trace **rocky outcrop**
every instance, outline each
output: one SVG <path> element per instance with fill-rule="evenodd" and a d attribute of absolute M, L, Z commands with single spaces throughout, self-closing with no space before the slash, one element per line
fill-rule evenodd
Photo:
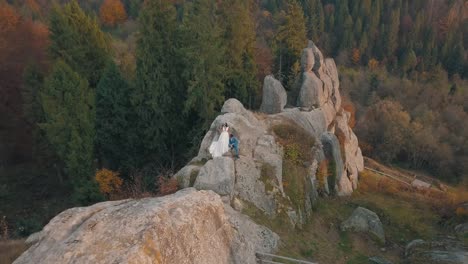
<path fill-rule="evenodd" d="M 226 157 L 219 157 L 208 161 L 200 170 L 198 174 L 194 183 L 194 188 L 201 190 L 212 190 L 221 195 L 231 195 L 234 188 L 235 178 L 235 173 L 234 162 L 232 158 Z"/>
<path fill-rule="evenodd" d="M 349 195 L 357 188 L 359 171 L 363 170 L 363 160 L 356 136 L 348 125 L 350 114 L 342 109 L 341 102 L 338 73 L 333 59 L 325 58 L 318 48 L 311 42 L 303 52 L 301 60 L 301 68 L 304 76 L 297 107 L 283 109 L 286 103 L 286 93 L 280 82 L 270 75 L 265 78 L 261 110 L 262 114 L 254 113 L 245 109 L 237 99 L 230 99 L 225 102 L 218 117 L 214 121 L 203 139 L 197 156 L 192 159 L 191 163 L 175 175 L 184 187 L 193 182 L 196 189 L 212 190 L 225 197 L 226 201 L 236 208 L 241 208 L 245 205 L 252 205 L 271 217 L 286 214 L 292 224 L 300 226 L 312 213 L 312 206 L 317 201 L 318 189 L 325 190 L 325 194 Z M 301 178 L 293 180 L 304 184 L 298 199 L 297 194 L 284 186 L 284 175 L 290 176 L 284 165 L 285 156 L 288 150 L 274 132 L 275 127 L 283 125 L 293 130 L 301 130 L 316 143 L 312 146 L 307 146 L 312 154 L 309 160 L 295 161 L 295 177 Z M 210 144 L 219 137 L 218 128 L 225 123 L 229 124 L 231 132 L 240 140 L 240 159 L 234 161 L 228 154 L 220 159 L 213 160 L 208 151 Z M 318 175 L 318 170 L 323 168 L 324 164 L 328 164 L 329 175 Z"/>
<path fill-rule="evenodd" d="M 265 77 L 264 82 L 263 89 L 263 93 L 262 104 L 260 108 L 260 111 L 270 114 L 275 114 L 281 112 L 285 106 L 287 101 L 287 95 L 285 90 L 280 82 L 270 75 Z"/>
<path fill-rule="evenodd" d="M 438 239 L 433 241 L 426 241 L 419 239 L 411 241 L 405 248 L 405 258 L 406 262 L 411 263 L 420 263 L 457 264 L 468 263 L 468 252 L 461 241 L 451 237 L 442 237 Z"/>
<path fill-rule="evenodd" d="M 214 264 L 225 263 L 256 263 L 255 251 L 272 252 L 278 245 L 279 237 L 267 228 L 257 225 L 246 216 L 242 215 L 223 203 L 218 195 L 210 191 L 200 191 L 190 188 L 165 197 L 99 203 L 89 207 L 73 208 L 65 211 L 58 215 L 40 232 L 30 237 L 28 242 L 32 244 L 29 249 L 16 260 L 14 264 L 31 263 L 186 263 Z"/>
<path fill-rule="evenodd" d="M 460 236 L 464 236 L 464 235 L 468 234 L 468 223 L 462 223 L 464 224 L 460 224 L 456 226 L 455 227 L 454 229 L 456 234 Z"/>
<path fill-rule="evenodd" d="M 353 212 L 351 216 L 345 221 L 341 225 L 341 230 L 344 231 L 350 230 L 352 231 L 369 233 L 379 240 L 380 242 L 385 243 L 385 236 L 382 224 L 377 214 L 367 209 L 362 207 L 357 207 Z"/>

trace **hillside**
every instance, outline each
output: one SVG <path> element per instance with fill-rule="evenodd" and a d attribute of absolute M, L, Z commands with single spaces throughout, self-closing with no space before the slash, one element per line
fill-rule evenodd
<path fill-rule="evenodd" d="M 215 120 L 203 140 L 197 156 L 173 176 L 184 190 L 168 196 L 99 203 L 89 207 L 69 209 L 55 217 L 41 232 L 31 235 L 26 242 L 31 247 L 14 263 L 28 263 L 40 259 L 41 263 L 53 263 L 78 261 L 104 263 L 118 261 L 129 263 L 131 259 L 151 263 L 257 263 L 258 253 L 272 253 L 322 263 L 368 263 L 377 259 L 395 262 L 464 263 L 468 257 L 466 249 L 466 233 L 457 226 L 467 220 L 463 202 L 468 198 L 467 190 L 448 190 L 422 189 L 365 170 L 356 137 L 348 125 L 350 114 L 342 109 L 336 70 L 332 59 L 326 59 L 312 42 L 303 50 L 301 67 L 304 78 L 297 99 L 298 107 L 285 108 L 287 95 L 280 82 L 269 76 L 265 77 L 262 113 L 253 113 L 245 109 L 237 99 L 230 99 L 225 102 L 220 115 Z M 211 158 L 208 147 L 218 139 L 220 126 L 227 123 L 240 142 L 240 158 L 235 158 L 230 152 L 221 157 Z M 373 161 L 369 165 L 389 173 L 397 172 Z M 115 228 L 121 231 L 111 236 L 112 246 L 108 245 L 109 236 Z M 371 221 L 362 229 L 356 230 L 362 221 Z M 448 247 L 442 255 L 437 247 Z M 407 177 L 406 173 L 398 172 L 399 178 Z M 421 238 L 428 242 L 411 242 Z M 133 241 L 132 246 L 125 241 Z"/>

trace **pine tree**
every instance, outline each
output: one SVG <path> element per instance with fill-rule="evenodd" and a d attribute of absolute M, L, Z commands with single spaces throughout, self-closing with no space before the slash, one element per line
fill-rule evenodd
<path fill-rule="evenodd" d="M 293 80 L 289 78 L 293 65 L 298 62 L 301 52 L 307 45 L 305 21 L 301 6 L 295 1 L 291 1 L 288 6 L 284 24 L 280 26 L 277 37 L 278 45 L 277 65 L 279 66 L 279 77 L 286 85 L 286 89 L 291 89 Z"/>
<path fill-rule="evenodd" d="M 252 107 L 258 96 L 258 89 L 259 85 L 256 79 L 257 70 L 254 61 L 254 53 L 256 37 L 253 10 L 254 6 L 251 0 L 228 0 L 223 2 L 221 13 L 223 18 L 222 25 L 225 30 L 224 38 L 227 45 L 227 56 L 229 71 L 227 72 L 226 81 L 225 95 L 229 98 L 233 97 L 239 99 L 245 106 Z"/>
<path fill-rule="evenodd" d="M 184 154 L 185 141 L 181 132 L 184 131 L 185 118 L 183 113 L 185 98 L 185 88 L 183 66 L 201 60 L 201 56 L 183 61 L 182 48 L 178 35 L 178 30 L 176 9 L 170 0 L 162 0 L 160 1 L 147 1 L 140 15 L 140 37 L 137 43 L 136 82 L 131 94 L 131 103 L 134 111 L 135 121 L 132 125 L 132 143 L 138 151 L 133 163 L 135 167 L 140 167 L 151 161 L 157 161 L 163 166 L 173 166 L 179 155 Z"/>
<path fill-rule="evenodd" d="M 227 72 L 227 68 L 224 59 L 226 48 L 222 39 L 222 30 L 219 25 L 220 18 L 216 17 L 217 9 L 217 4 L 209 0 L 202 0 L 194 2 L 187 6 L 187 11 L 183 26 L 185 38 L 185 56 L 187 60 L 187 65 L 184 75 L 188 81 L 187 92 L 187 100 L 185 103 L 185 112 L 194 112 L 200 118 L 200 122 L 206 128 L 213 119 L 224 101 L 224 95 L 225 87 L 223 81 Z"/>
<path fill-rule="evenodd" d="M 307 37 L 317 43 L 325 30 L 325 17 L 323 7 L 320 0 L 301 0 L 302 7 L 304 12 L 304 15 L 306 19 L 307 31 Z"/>
<path fill-rule="evenodd" d="M 393 11 L 392 10 L 390 18 L 390 22 L 386 31 L 385 44 L 385 51 L 386 55 L 388 58 L 392 58 L 395 54 L 395 52 L 398 46 L 398 35 L 400 24 L 400 11 L 401 10 L 397 9 Z"/>
<path fill-rule="evenodd" d="M 44 131 L 50 143 L 63 163 L 67 174 L 70 178 L 75 191 L 75 199 L 80 202 L 85 203 L 92 202 L 99 198 L 97 186 L 91 177 L 94 173 L 94 145 L 95 133 L 94 124 L 95 120 L 94 105 L 94 95 L 86 80 L 82 78 L 75 72 L 64 62 L 60 60 L 55 63 L 51 74 L 46 78 L 45 83 L 40 92 L 40 101 L 44 111 L 45 121 L 39 125 Z"/>
<path fill-rule="evenodd" d="M 100 30 L 99 25 L 96 20 L 86 15 L 80 7 L 76 0 L 73 0 L 62 8 L 55 6 L 51 11 L 49 28 L 51 44 L 50 45 L 50 53 L 53 59 L 60 59 L 72 67 L 72 69 L 88 80 L 90 86 L 95 87 L 101 76 L 103 70 L 109 58 L 110 52 L 110 47 L 108 37 Z"/>
<path fill-rule="evenodd" d="M 100 81 L 97 86 L 96 91 L 96 147 L 102 161 L 109 164 L 106 168 L 111 168 L 115 170 L 127 163 L 126 157 L 129 153 L 128 145 L 128 131 L 130 131 L 129 120 L 129 115 L 131 108 L 129 96 L 130 94 L 130 88 L 128 83 L 122 76 L 115 63 L 110 62 L 107 66 Z"/>

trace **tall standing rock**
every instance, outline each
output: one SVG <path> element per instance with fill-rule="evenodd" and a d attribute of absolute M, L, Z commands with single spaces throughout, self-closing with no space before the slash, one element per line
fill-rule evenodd
<path fill-rule="evenodd" d="M 275 79 L 272 75 L 267 75 L 264 80 L 263 91 L 262 104 L 260 108 L 260 111 L 265 113 L 272 114 L 280 113 L 284 108 L 287 102 L 287 96 L 286 92 L 284 88 L 279 81 Z"/>

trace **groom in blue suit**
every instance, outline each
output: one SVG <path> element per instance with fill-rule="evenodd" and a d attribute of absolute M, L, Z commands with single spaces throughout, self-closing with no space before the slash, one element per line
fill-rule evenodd
<path fill-rule="evenodd" d="M 239 142 L 237 138 L 232 134 L 230 134 L 229 145 L 229 146 L 232 150 L 233 148 L 235 152 L 235 157 L 236 159 L 239 158 Z"/>

